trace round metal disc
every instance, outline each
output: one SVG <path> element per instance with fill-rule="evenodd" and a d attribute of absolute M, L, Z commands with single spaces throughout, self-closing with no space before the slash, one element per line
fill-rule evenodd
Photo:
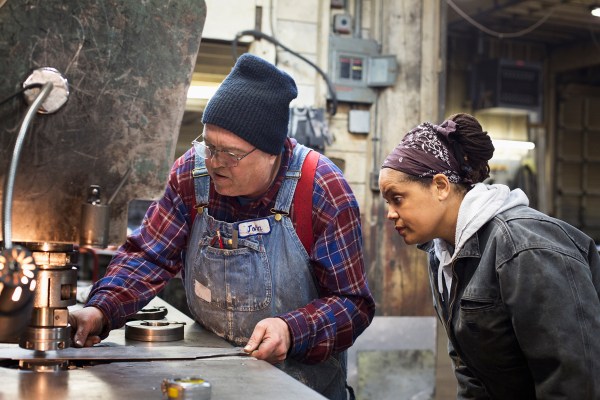
<path fill-rule="evenodd" d="M 184 323 L 157 321 L 143 321 L 130 321 L 125 324 L 125 338 L 133 340 L 151 342 L 164 342 L 182 340 L 184 337 Z"/>

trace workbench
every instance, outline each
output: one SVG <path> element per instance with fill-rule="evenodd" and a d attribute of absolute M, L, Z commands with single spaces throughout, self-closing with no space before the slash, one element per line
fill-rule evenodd
<path fill-rule="evenodd" d="M 228 399 L 260 400 L 276 399 L 297 400 L 324 399 L 321 395 L 299 382 L 269 363 L 241 354 L 240 350 L 214 334 L 204 329 L 184 314 L 158 297 L 147 306 L 167 308 L 167 314 L 163 320 L 174 322 L 185 322 L 183 340 L 167 342 L 148 342 L 126 339 L 124 328 L 113 330 L 107 338 L 95 347 L 80 349 L 71 348 L 45 353 L 83 355 L 83 366 L 69 366 L 69 370 L 41 372 L 28 371 L 14 367 L 3 367 L 1 372 L 0 399 L 44 400 L 61 399 L 110 399 L 147 400 L 168 398 L 160 388 L 164 380 L 191 377 L 199 377 L 211 383 L 212 399 Z M 0 361 L 23 357 L 36 357 L 32 351 L 20 348 L 17 344 L 0 344 Z M 135 360 L 127 359 L 130 354 Z M 96 350 L 98 358 L 93 357 Z"/>

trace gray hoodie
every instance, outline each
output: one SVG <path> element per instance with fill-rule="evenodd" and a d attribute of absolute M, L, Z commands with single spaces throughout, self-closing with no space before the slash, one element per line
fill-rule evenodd
<path fill-rule="evenodd" d="M 487 185 L 489 184 L 478 183 L 468 192 L 461 203 L 458 215 L 454 247 L 443 239 L 434 239 L 435 253 L 440 263 L 438 278 L 438 291 L 443 294 L 443 280 L 445 280 L 447 287 L 451 289 L 452 279 L 451 264 L 467 240 L 473 236 L 480 228 L 498 214 L 511 208 L 521 205 L 528 206 L 529 200 L 521 189 L 510 190 L 508 186 L 499 184 Z"/>

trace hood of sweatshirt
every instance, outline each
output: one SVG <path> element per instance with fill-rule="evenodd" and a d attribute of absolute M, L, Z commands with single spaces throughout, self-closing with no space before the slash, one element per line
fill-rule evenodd
<path fill-rule="evenodd" d="M 444 279 L 447 287 L 451 289 L 452 274 L 451 265 L 457 255 L 466 242 L 470 238 L 484 225 L 498 214 L 514 207 L 523 205 L 528 206 L 530 201 L 521 189 L 510 190 L 508 186 L 500 184 L 491 185 L 478 183 L 466 194 L 460 206 L 457 221 L 454 246 L 442 239 L 434 239 L 435 253 L 440 262 L 440 267 L 438 271 L 438 290 L 442 293 Z"/>

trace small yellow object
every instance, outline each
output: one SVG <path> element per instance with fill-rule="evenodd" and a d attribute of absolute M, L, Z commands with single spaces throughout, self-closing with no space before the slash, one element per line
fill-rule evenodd
<path fill-rule="evenodd" d="M 185 378 L 165 379 L 162 383 L 162 390 L 169 400 L 209 400 L 211 397 L 211 387 L 210 383 L 201 378 L 193 377 L 187 377 Z"/>
<path fill-rule="evenodd" d="M 280 221 L 282 219 L 282 215 L 278 213 L 279 214 L 275 214 L 275 217 L 274 217 L 276 221 Z"/>
<path fill-rule="evenodd" d="M 175 399 L 179 398 L 180 392 L 180 388 L 176 387 L 170 387 L 168 388 L 168 392 L 167 394 L 169 399 Z"/>

